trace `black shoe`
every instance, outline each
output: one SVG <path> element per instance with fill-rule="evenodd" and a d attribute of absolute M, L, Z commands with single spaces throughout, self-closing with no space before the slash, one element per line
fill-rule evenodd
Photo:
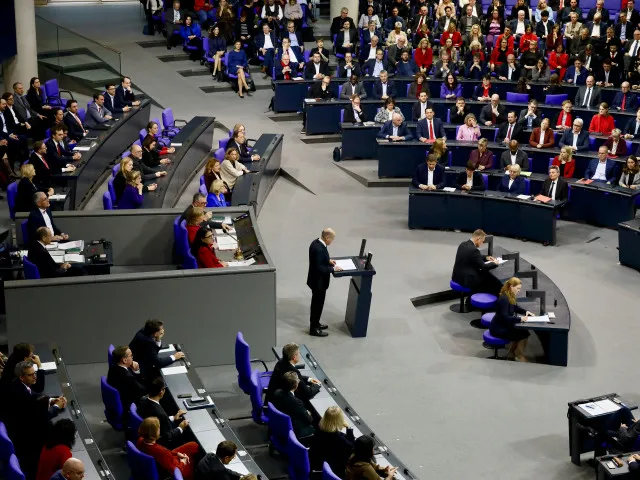
<path fill-rule="evenodd" d="M 172 47 L 169 45 L 167 45 L 167 50 L 171 50 Z"/>
<path fill-rule="evenodd" d="M 325 330 L 328 329 L 328 326 L 324 324 L 320 323 L 319 323 L 317 327 L 317 328 L 321 330 Z"/>
<path fill-rule="evenodd" d="M 312 329 L 308 332 L 311 336 L 320 337 L 327 337 L 328 335 L 329 334 L 319 329 Z"/>

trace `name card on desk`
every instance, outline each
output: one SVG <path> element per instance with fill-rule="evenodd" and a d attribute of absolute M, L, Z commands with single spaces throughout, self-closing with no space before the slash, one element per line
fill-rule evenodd
<path fill-rule="evenodd" d="M 532 197 L 530 195 L 526 195 L 523 194 L 519 195 L 518 194 L 517 198 L 523 200 L 528 200 Z"/>
<path fill-rule="evenodd" d="M 173 142 L 169 145 L 172 147 L 181 147 L 182 145 L 182 143 L 175 143 Z"/>
<path fill-rule="evenodd" d="M 91 146 L 77 146 L 72 150 L 82 152 L 89 151 L 91 150 Z"/>
<path fill-rule="evenodd" d="M 187 368 L 183 365 L 179 366 L 171 367 L 166 367 L 162 369 L 161 370 L 163 375 L 187 374 Z"/>

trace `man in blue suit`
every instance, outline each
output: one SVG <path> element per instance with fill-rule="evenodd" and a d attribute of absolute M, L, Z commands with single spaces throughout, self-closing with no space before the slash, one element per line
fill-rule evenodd
<path fill-rule="evenodd" d="M 391 121 L 387 121 L 382 127 L 377 135 L 377 138 L 389 140 L 390 142 L 405 141 L 413 140 L 413 137 L 399 113 L 393 113 Z"/>
<path fill-rule="evenodd" d="M 255 41 L 256 47 L 259 55 L 263 56 L 264 60 L 263 66 L 261 72 L 267 75 L 271 75 L 274 63 L 274 52 L 278 45 L 276 38 L 275 33 L 271 31 L 267 22 L 262 27 L 263 31 L 256 36 Z"/>
<path fill-rule="evenodd" d="M 413 186 L 422 190 L 435 190 L 444 188 L 446 184 L 445 179 L 445 169 L 437 163 L 437 158 L 433 155 L 428 155 L 425 163 L 418 166 L 414 174 L 412 181 Z"/>
<path fill-rule="evenodd" d="M 374 85 L 373 94 L 374 98 L 379 99 L 385 100 L 389 97 L 395 98 L 397 95 L 396 87 L 393 81 L 388 80 L 388 75 L 387 71 L 381 71 L 380 74 L 379 80 L 376 81 Z"/>
<path fill-rule="evenodd" d="M 638 108 L 636 112 L 636 117 L 629 120 L 626 125 L 623 132 L 624 134 L 624 138 L 628 140 L 633 138 L 640 139 L 640 108 Z"/>
<path fill-rule="evenodd" d="M 607 147 L 603 145 L 598 149 L 598 159 L 591 160 L 588 167 L 585 172 L 584 178 L 593 180 L 599 182 L 605 182 L 608 184 L 614 183 L 616 178 L 616 162 L 607 158 L 608 151 Z"/>
<path fill-rule="evenodd" d="M 583 120 L 577 117 L 573 122 L 573 128 L 564 130 L 564 132 L 560 140 L 559 147 L 570 146 L 574 152 L 579 151 L 587 151 L 589 148 L 589 136 L 588 132 L 582 130 L 583 124 Z"/>
<path fill-rule="evenodd" d="M 446 135 L 442 121 L 438 118 L 434 118 L 434 112 L 432 107 L 427 107 L 425 111 L 425 118 L 418 121 L 416 133 L 419 141 L 425 143 L 429 143 L 434 141 L 438 138 L 442 138 L 446 140 Z"/>
<path fill-rule="evenodd" d="M 576 58 L 573 66 L 568 67 L 564 77 L 564 80 L 568 83 L 578 85 L 585 85 L 588 72 L 586 68 L 584 68 L 580 59 Z"/>
<path fill-rule="evenodd" d="M 616 93 L 616 94 L 611 105 L 614 109 L 621 111 L 634 111 L 638 106 L 638 101 L 637 96 L 633 93 L 629 93 L 630 87 L 630 83 L 626 81 L 621 84 L 621 91 Z"/>

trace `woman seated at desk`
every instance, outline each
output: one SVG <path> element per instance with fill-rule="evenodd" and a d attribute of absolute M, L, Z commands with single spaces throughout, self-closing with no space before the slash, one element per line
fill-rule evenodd
<path fill-rule="evenodd" d="M 217 248 L 217 244 L 215 242 L 214 233 L 211 229 L 200 227 L 197 231 L 191 245 L 191 252 L 197 262 L 199 268 L 220 268 L 229 266 L 226 262 L 221 262 L 217 257 L 215 253 L 215 248 Z"/>
<path fill-rule="evenodd" d="M 535 315 L 518 306 L 516 302 L 519 293 L 522 287 L 522 283 L 520 279 L 516 277 L 512 277 L 504 283 L 497 300 L 496 311 L 490 326 L 490 334 L 495 337 L 511 341 L 510 347 L 507 356 L 508 359 L 514 359 L 520 362 L 527 362 L 524 352 L 529 334 L 528 330 L 515 328 L 516 324 L 527 321 L 527 317 Z"/>
<path fill-rule="evenodd" d="M 623 168 L 621 177 L 619 181 L 619 186 L 625 188 L 636 189 L 640 188 L 640 171 L 638 159 L 635 155 L 632 155 L 627 158 L 625 166 Z"/>
<path fill-rule="evenodd" d="M 207 207 L 225 207 L 230 205 L 225 199 L 225 194 L 227 191 L 223 181 L 217 179 L 212 182 L 211 188 L 207 197 Z"/>
<path fill-rule="evenodd" d="M 344 418 L 342 410 L 337 406 L 330 406 L 325 412 L 311 441 L 310 450 L 310 456 L 311 468 L 318 471 L 322 470 L 323 463 L 327 462 L 334 474 L 341 478 L 344 478 L 347 462 L 353 452 L 355 440 L 352 427 L 351 429 Z M 346 434 L 340 430 L 346 429 Z"/>
<path fill-rule="evenodd" d="M 614 128 L 612 131 L 610 136 L 605 143 L 605 146 L 608 148 L 610 157 L 622 157 L 628 155 L 626 140 L 622 137 L 622 133 L 620 129 Z"/>
<path fill-rule="evenodd" d="M 560 154 L 553 159 L 552 165 L 560 167 L 560 176 L 564 178 L 572 178 L 575 170 L 575 162 L 572 157 L 573 153 L 571 146 L 565 146 L 560 149 Z"/>
<path fill-rule="evenodd" d="M 62 418 L 58 420 L 50 427 L 48 437 L 42 449 L 38 464 L 36 480 L 49 480 L 57 471 L 61 469 L 66 461 L 73 456 L 71 450 L 74 446 L 77 428 L 71 419 Z"/>
<path fill-rule="evenodd" d="M 449 72 L 441 86 L 440 93 L 440 98 L 450 100 L 454 100 L 459 97 L 463 96 L 462 85 L 458 83 L 456 76 L 451 72 Z"/>
<path fill-rule="evenodd" d="M 230 192 L 234 188 L 238 178 L 249 171 L 239 160 L 239 154 L 237 150 L 233 149 L 228 149 L 225 154 L 225 157 L 221 165 L 221 172 L 222 180 L 229 186 Z"/>
<path fill-rule="evenodd" d="M 138 430 L 139 437 L 136 443 L 137 448 L 142 452 L 152 457 L 159 468 L 159 474 L 160 478 L 164 478 L 173 477 L 173 472 L 177 467 L 182 474 L 184 480 L 193 480 L 194 470 L 198 460 L 196 457 L 199 453 L 200 446 L 195 442 L 189 442 L 177 448 L 170 450 L 165 447 L 158 444 L 157 441 L 160 435 L 160 424 L 157 417 L 147 417 L 141 424 Z"/>
<path fill-rule="evenodd" d="M 405 119 L 399 107 L 397 107 L 395 101 L 392 97 L 389 97 L 385 100 L 384 107 L 379 108 L 375 116 L 374 121 L 377 123 L 385 123 L 392 120 L 392 117 L 394 113 L 400 114 L 404 123 Z"/>
<path fill-rule="evenodd" d="M 171 154 L 175 152 L 175 147 L 170 147 L 171 139 L 167 137 L 163 137 L 160 135 L 158 123 L 154 121 L 150 121 L 145 128 L 145 130 L 147 133 L 145 139 L 150 137 L 154 138 L 157 142 L 157 147 L 156 149 L 159 155 Z"/>
<path fill-rule="evenodd" d="M 441 138 L 437 138 L 433 143 L 431 148 L 428 153 L 428 155 L 434 155 L 440 165 L 444 166 L 448 166 L 449 162 L 449 152 L 444 140 Z"/>
<path fill-rule="evenodd" d="M 387 480 L 392 480 L 398 468 L 389 466 L 384 468 L 374 463 L 374 441 L 371 437 L 363 435 L 356 439 L 354 447 L 354 452 L 348 460 L 345 472 L 345 480 L 379 480 L 381 477 Z"/>
<path fill-rule="evenodd" d="M 525 179 L 520 176 L 521 169 L 519 164 L 509 165 L 509 170 L 507 174 L 504 175 L 498 187 L 498 191 L 511 193 L 515 195 L 524 194 L 526 193 L 526 186 Z"/>
<path fill-rule="evenodd" d="M 142 145 L 142 161 L 147 167 L 151 168 L 155 168 L 161 165 L 165 165 L 170 163 L 170 160 L 167 158 L 160 158 L 157 148 L 158 144 L 154 137 L 147 136 L 144 141 Z"/>
<path fill-rule="evenodd" d="M 457 184 L 460 189 L 470 191 L 468 190 L 477 191 L 485 191 L 485 186 L 482 174 L 476 171 L 476 167 L 473 161 L 469 161 L 466 166 L 465 172 L 460 172 L 457 176 Z"/>
<path fill-rule="evenodd" d="M 615 123 L 613 117 L 609 113 L 609 106 L 606 102 L 602 102 L 599 106 L 599 113 L 593 116 L 590 123 L 589 129 L 589 133 L 594 133 L 602 135 L 610 135 L 615 127 Z"/>
<path fill-rule="evenodd" d="M 21 165 L 20 170 L 21 178 L 18 183 L 17 188 L 17 193 L 15 201 L 15 212 L 29 212 L 34 209 L 33 195 L 41 189 L 36 186 L 33 181 L 36 174 L 34 166 L 28 163 Z M 46 192 L 49 196 L 54 194 L 53 188 L 49 188 Z"/>
<path fill-rule="evenodd" d="M 207 215 L 202 207 L 194 207 L 187 211 L 186 219 L 186 227 L 188 235 L 188 240 L 190 245 L 192 244 L 201 225 L 207 219 Z"/>
<path fill-rule="evenodd" d="M 217 179 L 222 180 L 221 171 L 221 162 L 213 157 L 208 160 L 203 173 L 205 185 L 207 192 L 211 190 L 212 182 Z M 229 190 L 229 186 L 225 183 L 225 187 Z"/>
<path fill-rule="evenodd" d="M 459 127 L 456 136 L 456 140 L 463 141 L 476 141 L 480 138 L 481 134 L 480 128 L 478 127 L 476 118 L 473 113 L 470 113 L 465 116 L 464 124 Z"/>
<path fill-rule="evenodd" d="M 143 187 L 141 175 L 139 171 L 132 171 L 125 174 L 126 184 L 121 197 L 118 202 L 118 210 L 129 209 L 136 209 L 141 207 L 143 202 Z"/>
<path fill-rule="evenodd" d="M 476 169 L 480 171 L 487 169 L 491 169 L 493 164 L 493 153 L 487 149 L 488 141 L 486 138 L 480 138 L 478 142 L 478 148 L 470 153 L 469 161 L 473 162 Z"/>
<path fill-rule="evenodd" d="M 120 160 L 120 168 L 115 176 L 113 180 L 113 187 L 116 195 L 115 204 L 118 204 L 123 196 L 127 185 L 127 175 L 134 171 L 134 166 L 133 161 L 130 157 L 126 157 Z M 142 181 L 148 181 L 167 174 L 165 172 L 156 172 L 156 173 L 141 175 Z M 157 188 L 157 184 L 153 183 L 148 185 L 143 184 L 142 193 L 155 190 Z"/>

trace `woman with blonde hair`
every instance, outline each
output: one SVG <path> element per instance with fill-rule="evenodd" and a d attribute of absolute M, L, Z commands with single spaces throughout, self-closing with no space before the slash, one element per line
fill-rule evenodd
<path fill-rule="evenodd" d="M 20 170 L 21 178 L 18 182 L 17 189 L 17 193 L 15 201 L 15 212 L 29 212 L 35 208 L 33 200 L 33 196 L 37 191 L 41 190 L 34 184 L 33 180 L 36 174 L 34 166 L 29 163 L 21 165 Z M 49 188 L 47 192 L 48 196 L 53 194 L 53 189 Z"/>
<path fill-rule="evenodd" d="M 414 52 L 414 61 L 417 66 L 419 70 L 423 75 L 427 75 L 429 72 L 433 63 L 433 51 L 430 44 L 429 40 L 425 37 L 420 40 L 417 47 Z"/>
<path fill-rule="evenodd" d="M 476 141 L 480 138 L 481 134 L 480 128 L 478 127 L 476 118 L 473 113 L 470 113 L 465 116 L 464 124 L 459 127 L 456 137 L 456 140 L 465 141 Z"/>
<path fill-rule="evenodd" d="M 113 179 L 113 186 L 116 196 L 114 200 L 115 204 L 118 204 L 123 195 L 127 185 L 127 175 L 134 170 L 134 163 L 132 157 L 123 157 L 120 162 L 120 167 Z M 141 175 L 141 179 L 144 181 L 148 181 L 155 178 L 166 175 L 166 172 L 156 172 L 154 173 Z M 143 185 L 142 193 L 155 190 L 157 187 L 157 183 L 152 183 L 148 185 Z"/>
<path fill-rule="evenodd" d="M 524 351 L 526 347 L 529 334 L 528 330 L 515 328 L 515 325 L 527 321 L 527 318 L 535 315 L 517 305 L 517 297 L 522 287 L 522 283 L 520 279 L 516 277 L 512 277 L 504 283 L 499 295 L 496 306 L 496 312 L 490 326 L 490 332 L 492 336 L 506 340 L 511 342 L 507 357 L 520 362 L 524 362 L 528 361 L 524 355 Z"/>
<path fill-rule="evenodd" d="M 223 181 L 218 179 L 217 179 L 212 182 L 207 199 L 207 207 L 224 207 L 228 206 L 225 197 L 226 189 Z"/>
<path fill-rule="evenodd" d="M 437 159 L 438 163 L 443 166 L 448 165 L 449 158 L 448 153 L 449 153 L 444 140 L 441 138 L 437 138 L 433 143 L 428 155 L 434 155 Z"/>
<path fill-rule="evenodd" d="M 221 165 L 221 169 L 220 173 L 223 181 L 227 184 L 231 191 L 233 190 L 238 178 L 249 171 L 239 160 L 239 154 L 237 150 L 233 149 L 228 149 L 225 154 L 225 157 Z"/>
<path fill-rule="evenodd" d="M 353 429 L 349 427 L 345 420 L 342 410 L 337 406 L 332 406 L 327 409 L 319 423 L 318 427 L 311 442 L 310 449 L 310 459 L 312 470 L 322 470 L 323 462 L 327 462 L 331 468 L 335 475 L 343 479 L 347 462 L 353 451 L 355 438 L 354 439 Z M 346 434 L 341 431 L 346 428 Z"/>
<path fill-rule="evenodd" d="M 158 444 L 157 441 L 160 436 L 160 423 L 157 417 L 148 417 L 142 421 L 139 427 L 138 432 L 139 437 L 136 443 L 137 448 L 142 452 L 154 458 L 159 469 L 159 478 L 173 477 L 174 470 L 178 468 L 182 474 L 183 480 L 192 480 L 194 473 L 196 460 L 200 447 L 196 442 L 189 442 L 172 450 Z"/>
<path fill-rule="evenodd" d="M 564 178 L 572 178 L 575 170 L 575 163 L 572 158 L 573 152 L 571 146 L 565 146 L 560 149 L 560 154 L 553 159 L 552 165 L 559 167 L 560 171 L 560 176 Z"/>

